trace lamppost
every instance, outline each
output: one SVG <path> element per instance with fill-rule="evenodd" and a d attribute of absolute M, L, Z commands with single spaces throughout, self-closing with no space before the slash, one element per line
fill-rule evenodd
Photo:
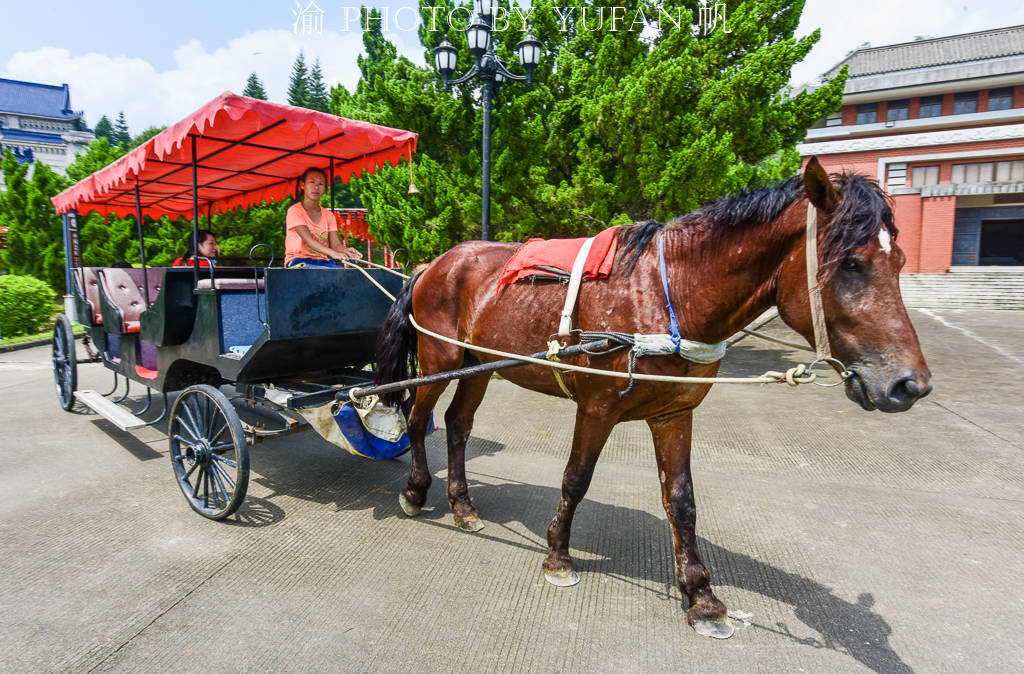
<path fill-rule="evenodd" d="M 469 81 L 475 76 L 482 82 L 483 125 L 482 154 L 482 240 L 490 240 L 490 180 L 491 158 L 491 123 L 492 99 L 505 79 L 532 83 L 532 73 L 540 61 L 541 43 L 530 33 L 518 44 L 518 55 L 521 63 L 527 73 L 525 77 L 509 72 L 494 51 L 490 35 L 493 30 L 494 19 L 499 5 L 498 0 L 481 0 L 478 14 L 467 27 L 467 38 L 469 49 L 475 60 L 475 64 L 465 75 L 450 82 L 456 66 L 457 50 L 446 38 L 434 50 L 436 66 L 444 79 L 446 90 L 449 85 L 459 85 Z"/>

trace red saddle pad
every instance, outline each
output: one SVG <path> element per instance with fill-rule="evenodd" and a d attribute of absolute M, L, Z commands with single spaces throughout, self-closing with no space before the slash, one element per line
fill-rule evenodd
<path fill-rule="evenodd" d="M 574 261 L 587 238 L 545 240 L 540 238 L 527 240 L 505 264 L 497 284 L 497 293 L 510 284 L 531 276 L 557 276 L 550 269 L 554 268 L 563 271 L 567 276 L 571 271 Z M 583 280 L 605 278 L 610 274 L 617 248 L 617 231 L 619 227 L 615 226 L 604 230 L 596 236 L 585 262 L 583 276 Z"/>

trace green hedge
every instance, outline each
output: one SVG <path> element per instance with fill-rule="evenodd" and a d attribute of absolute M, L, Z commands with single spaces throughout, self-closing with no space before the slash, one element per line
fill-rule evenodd
<path fill-rule="evenodd" d="M 55 291 L 43 281 L 29 276 L 5 275 L 0 277 L 0 335 L 6 338 L 24 334 L 32 334 L 40 331 L 49 323 L 54 311 Z"/>

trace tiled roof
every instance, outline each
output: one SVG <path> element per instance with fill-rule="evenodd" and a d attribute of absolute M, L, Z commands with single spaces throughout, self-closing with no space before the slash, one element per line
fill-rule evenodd
<path fill-rule="evenodd" d="M 6 79 L 0 78 L 0 111 L 62 119 L 71 119 L 83 116 L 81 112 L 76 112 L 71 109 L 68 85 L 50 85 Z"/>
<path fill-rule="evenodd" d="M 823 77 L 830 78 L 835 76 L 844 64 L 849 64 L 849 76 L 854 77 L 1003 57 L 1024 54 L 1024 25 L 1009 27 L 891 45 L 859 48 L 827 72 Z"/>
<path fill-rule="evenodd" d="M 7 141 L 15 141 L 54 144 L 64 144 L 61 134 L 59 134 L 4 128 L 0 130 L 0 139 Z"/>

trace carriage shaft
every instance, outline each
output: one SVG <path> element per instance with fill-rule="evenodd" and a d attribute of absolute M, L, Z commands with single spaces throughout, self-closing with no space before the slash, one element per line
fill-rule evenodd
<path fill-rule="evenodd" d="M 346 401 L 352 398 L 361 398 L 371 395 L 377 395 L 405 389 L 413 389 L 417 387 L 487 374 L 497 371 L 532 364 L 525 361 L 510 358 L 457 369 L 446 372 L 375 386 L 346 388 L 338 392 L 335 397 L 340 401 Z M 613 346 L 611 340 L 603 339 L 596 341 L 569 346 L 560 350 L 557 356 L 561 359 L 598 351 L 605 351 Z M 547 350 L 528 355 L 532 358 L 546 358 L 548 354 Z"/>

